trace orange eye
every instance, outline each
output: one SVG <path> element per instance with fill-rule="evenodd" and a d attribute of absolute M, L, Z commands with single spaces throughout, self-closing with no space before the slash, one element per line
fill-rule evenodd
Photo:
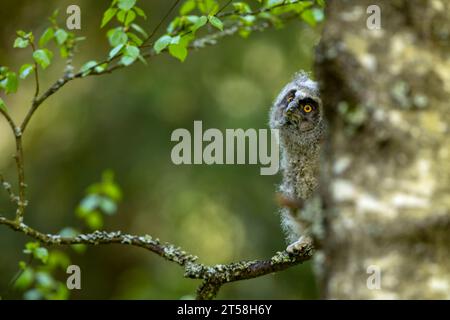
<path fill-rule="evenodd" d="M 293 96 L 289 96 L 287 100 L 287 102 L 291 102 L 292 101 L 294 97 Z"/>
<path fill-rule="evenodd" d="M 304 106 L 303 109 L 304 112 L 308 113 L 312 111 L 312 107 L 308 104 Z"/>

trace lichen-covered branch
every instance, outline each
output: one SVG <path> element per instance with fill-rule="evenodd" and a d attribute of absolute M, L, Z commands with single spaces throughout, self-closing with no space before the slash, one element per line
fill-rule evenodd
<path fill-rule="evenodd" d="M 14 230 L 37 240 L 43 244 L 49 246 L 56 246 L 82 244 L 89 245 L 118 244 L 134 246 L 143 248 L 156 254 L 169 261 L 174 262 L 185 268 L 185 272 L 184 277 L 192 279 L 201 279 L 203 282 L 197 292 L 197 299 L 203 300 L 208 299 L 212 299 L 216 296 L 222 285 L 227 283 L 259 277 L 286 269 L 299 264 L 310 259 L 313 254 L 313 247 L 311 239 L 306 239 L 304 244 L 299 251 L 293 253 L 289 253 L 285 251 L 278 252 L 271 258 L 266 260 L 243 261 L 234 263 L 209 266 L 196 262 L 198 258 L 169 243 L 162 243 L 159 239 L 155 239 L 148 235 L 141 236 L 122 233 L 121 231 L 111 232 L 102 231 L 86 234 L 81 234 L 74 237 L 63 237 L 59 235 L 51 234 L 45 234 L 24 224 L 0 216 L 0 225 L 4 225 Z"/>
<path fill-rule="evenodd" d="M 140 247 L 150 251 L 168 260 L 183 266 L 188 262 L 194 262 L 197 258 L 170 244 L 161 243 L 159 239 L 155 239 L 148 235 L 141 236 L 126 234 L 119 231 L 115 232 L 95 231 L 97 232 L 86 234 L 81 234 L 74 237 L 64 237 L 54 234 L 45 234 L 22 223 L 18 223 L 0 216 L 0 223 L 39 241 L 43 244 L 48 246 L 61 245 L 67 245 L 84 244 L 89 245 L 112 244 L 122 244 Z"/>
<path fill-rule="evenodd" d="M 185 277 L 204 280 L 197 291 L 197 299 L 201 300 L 212 299 L 216 296 L 221 286 L 227 283 L 259 277 L 276 272 L 284 270 L 308 260 L 312 257 L 314 249 L 310 237 L 305 239 L 299 250 L 289 254 L 287 251 L 277 252 L 274 256 L 267 260 L 243 261 L 224 265 L 222 264 L 211 266 L 205 266 L 197 264 L 188 264 L 186 268 Z"/>

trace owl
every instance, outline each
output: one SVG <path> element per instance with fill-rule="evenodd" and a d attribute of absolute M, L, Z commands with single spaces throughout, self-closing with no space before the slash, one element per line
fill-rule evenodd
<path fill-rule="evenodd" d="M 325 127 L 322 111 L 322 103 L 317 83 L 309 78 L 308 73 L 300 72 L 295 75 L 292 81 L 285 86 L 275 100 L 270 112 L 270 128 L 279 130 L 281 157 L 281 169 L 283 177 L 279 190 L 282 197 L 293 203 L 299 204 L 297 208 L 285 207 L 281 209 L 282 226 L 285 231 L 289 245 L 287 251 L 295 251 L 305 238 L 311 236 L 314 218 L 318 205 L 315 197 L 318 187 L 321 145 L 324 137 Z"/>

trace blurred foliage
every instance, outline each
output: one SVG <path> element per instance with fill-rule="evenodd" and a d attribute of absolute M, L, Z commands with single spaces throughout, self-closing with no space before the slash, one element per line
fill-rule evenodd
<path fill-rule="evenodd" d="M 187 56 L 185 50 L 200 28 L 210 27 L 218 31 L 237 19 L 241 22 L 239 35 L 249 39 L 225 38 L 215 46 L 193 52 L 184 64 L 163 55 L 151 59 L 148 67 L 136 66 L 107 75 L 76 80 L 47 101 L 34 118 L 24 142 L 29 204 L 25 222 L 45 232 L 58 232 L 66 236 L 79 234 L 80 218 L 92 229 L 121 230 L 138 234 L 147 233 L 181 246 L 196 255 L 205 263 L 219 263 L 267 257 L 285 246 L 273 196 L 279 176 L 259 176 L 259 166 L 174 166 L 170 159 L 170 133 L 178 127 L 192 129 L 193 121 L 201 119 L 205 127 L 226 128 L 267 128 L 267 113 L 272 100 L 282 85 L 299 69 L 310 70 L 314 45 L 318 40 L 319 30 L 309 28 L 304 22 L 314 26 L 323 19 L 322 0 L 315 7 L 312 1 L 294 2 L 293 7 L 252 14 L 256 8 L 276 6 L 284 1 L 235 2 L 230 6 L 231 14 L 221 17 L 217 12 L 227 1 L 187 1 L 179 7 L 179 16 L 175 15 L 153 46 L 157 52 L 167 51 L 181 61 Z M 34 62 L 46 70 L 40 74 L 42 88 L 47 88 L 65 69 L 64 61 L 53 58 L 54 47 L 64 59 L 74 51 L 74 63 L 86 75 L 104 70 L 106 65 L 97 62 L 120 54 L 122 64 L 130 65 L 141 56 L 139 47 L 170 6 L 167 1 L 122 1 L 98 1 L 77 0 L 82 12 L 82 29 L 68 32 L 58 23 L 70 1 L 46 1 L 47 6 L 28 0 L 3 2 L 0 14 L 3 24 L 0 34 L 0 65 L 9 65 L 0 69 L 0 85 L 5 93 L 17 92 L 18 78 L 22 79 L 21 94 L 0 98 L 0 108 L 7 108 L 13 117 L 23 117 L 34 91 L 34 82 L 29 76 L 35 69 Z M 137 299 L 186 298 L 193 294 L 198 283 L 183 278 L 181 268 L 137 248 L 114 246 L 59 248 L 50 252 L 35 243 L 27 243 L 25 253 L 32 257 L 31 262 L 20 261 L 16 289 L 4 296 L 21 257 L 20 249 L 28 239 L 0 227 L 0 247 L 4 258 L 0 262 L 0 294 L 5 298 L 18 298 L 24 289 L 26 298 L 65 299 L 69 293 L 65 287 L 65 268 L 70 262 L 82 268 L 82 290 L 69 292 L 74 299 L 113 298 Z M 218 298 L 313 298 L 317 296 L 315 281 L 308 263 L 279 274 L 225 286 Z M 14 165 L 9 156 L 14 145 L 4 120 L 0 124 L 0 169 L 9 181 L 14 181 Z M 301 19 L 294 19 L 281 30 L 267 30 L 263 33 L 252 32 L 251 26 L 265 18 L 281 27 L 283 21 L 276 18 L 290 9 Z M 106 166 L 116 173 L 117 185 L 110 171 L 104 173 L 102 181 L 89 187 L 83 199 L 83 191 Z M 13 207 L 3 195 L 0 200 L 1 213 L 13 212 Z M 18 26 L 40 35 L 37 40 L 31 32 L 20 31 L 13 37 Z M 12 48 L 26 48 L 35 42 L 31 59 L 30 51 Z M 111 29 L 98 31 L 100 24 Z M 50 25 L 44 18 L 50 16 Z"/>

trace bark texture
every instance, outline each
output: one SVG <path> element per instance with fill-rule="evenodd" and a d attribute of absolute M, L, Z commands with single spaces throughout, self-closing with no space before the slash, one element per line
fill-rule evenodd
<path fill-rule="evenodd" d="M 329 127 L 328 147 L 325 156 L 325 183 L 328 187 L 326 218 L 326 237 L 323 242 L 324 257 L 321 262 L 324 298 L 450 299 L 450 60 L 450 0 L 378 0 L 374 1 L 327 1 L 326 18 L 323 36 L 317 52 L 316 73 L 322 89 L 322 98 Z M 366 25 L 368 6 L 377 4 L 381 9 L 381 30 L 369 30 Z M 370 265 L 381 271 L 381 289 L 370 289 L 366 283 L 371 281 Z"/>

